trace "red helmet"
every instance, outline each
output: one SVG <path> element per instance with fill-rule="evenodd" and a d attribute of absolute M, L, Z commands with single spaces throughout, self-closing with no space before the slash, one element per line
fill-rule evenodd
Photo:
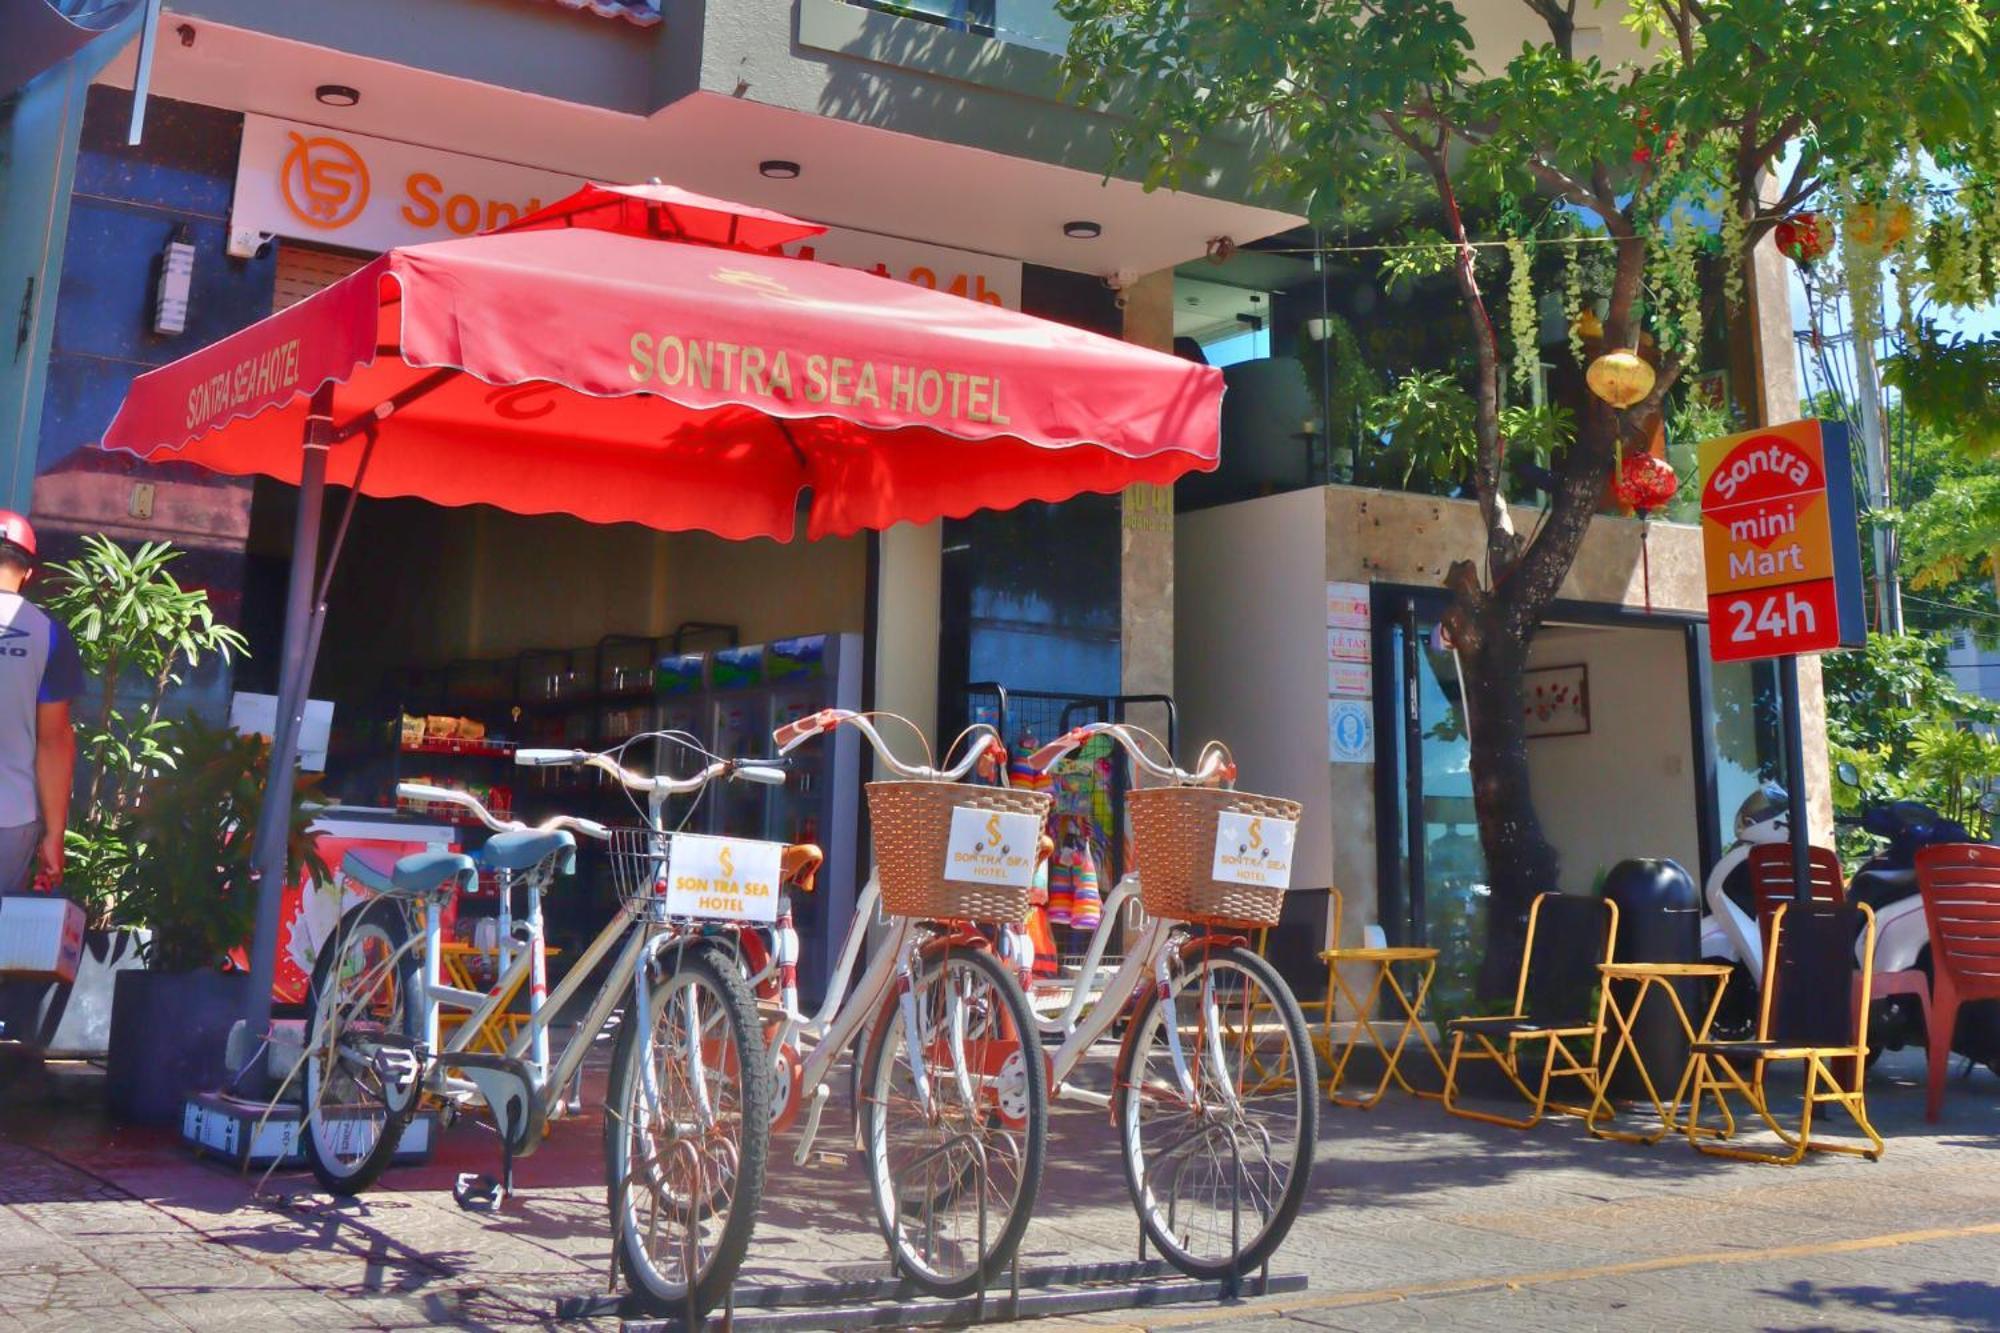
<path fill-rule="evenodd" d="M 17 548 L 33 559 L 37 554 L 36 538 L 33 528 L 23 516 L 10 510 L 0 510 L 0 544 Z"/>

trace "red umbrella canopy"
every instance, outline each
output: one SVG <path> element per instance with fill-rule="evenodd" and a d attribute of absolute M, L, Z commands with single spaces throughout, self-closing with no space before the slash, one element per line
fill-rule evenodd
<path fill-rule="evenodd" d="M 777 212 L 720 200 L 657 182 L 637 185 L 586 184 L 576 192 L 496 230 L 511 232 L 536 229 L 585 227 L 658 238 L 773 252 L 786 243 L 823 234 L 826 228 Z"/>
<path fill-rule="evenodd" d="M 729 538 L 792 536 L 799 492 L 811 488 L 810 535 L 830 535 L 1173 479 L 1217 463 L 1221 374 L 1216 370 L 1048 321 L 860 272 L 762 252 L 658 239 L 652 210 L 690 200 L 688 215 L 716 236 L 715 200 L 592 186 L 502 232 L 395 249 L 311 298 L 136 381 L 101 443 L 142 457 L 297 482 L 313 391 L 331 386 L 329 481 L 367 493 L 713 532 Z M 738 208 L 737 245 L 766 245 L 796 219 Z"/>

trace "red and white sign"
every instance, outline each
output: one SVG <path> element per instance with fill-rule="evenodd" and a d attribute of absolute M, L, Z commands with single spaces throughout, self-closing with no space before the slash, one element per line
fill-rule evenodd
<path fill-rule="evenodd" d="M 1701 444 L 1702 516 L 1712 659 L 1721 662 L 1827 651 L 1852 642 L 1854 614 L 1844 617 L 1844 584 L 1858 585 L 1858 553 L 1845 448 L 1830 449 L 1820 421 L 1799 421 L 1709 441 Z"/>

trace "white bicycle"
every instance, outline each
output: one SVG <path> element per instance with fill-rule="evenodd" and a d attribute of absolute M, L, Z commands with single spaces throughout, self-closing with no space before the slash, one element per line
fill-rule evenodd
<path fill-rule="evenodd" d="M 498 819 L 469 794 L 422 784 L 399 784 L 403 798 L 462 806 L 496 832 L 476 854 L 418 853 L 385 868 L 351 852 L 340 867 L 346 891 L 359 895 L 314 963 L 308 994 L 304 1051 L 305 1157 L 320 1183 L 337 1194 L 357 1194 L 381 1176 L 409 1120 L 427 1103 L 447 1119 L 483 1104 L 502 1140 L 502 1176 L 460 1182 L 460 1204 L 489 1203 L 511 1190 L 513 1161 L 538 1149 L 548 1123 L 580 1110 L 580 1070 L 587 1051 L 622 1006 L 607 1098 L 605 1148 L 609 1204 L 618 1255 L 642 1301 L 661 1312 L 711 1309 L 726 1294 L 747 1249 L 763 1187 L 771 1093 L 755 1005 L 732 954 L 700 920 L 667 915 L 659 882 L 672 837 L 660 828 L 664 803 L 720 779 L 783 783 L 781 767 L 718 759 L 688 778 L 648 777 L 622 767 L 622 750 L 647 735 L 607 753 L 524 749 L 515 758 L 526 767 L 581 765 L 605 772 L 649 802 L 646 829 L 611 829 L 588 819 L 559 817 L 535 828 Z M 612 856 L 622 908 L 573 962 L 563 982 L 548 990 L 542 902 L 557 876 L 574 870 L 577 833 L 605 845 Z M 454 892 L 471 887 L 483 869 L 497 880 L 497 958 L 489 991 L 445 984 L 442 910 Z M 551 1060 L 549 1025 L 586 988 L 607 958 L 613 959 L 575 1032 Z M 472 1050 L 525 988 L 527 1015 L 502 1050 Z M 516 889 L 524 893 L 524 913 L 513 914 Z M 460 1019 L 447 1037 L 447 1011 Z"/>
<path fill-rule="evenodd" d="M 1053 1096 L 1110 1109 L 1119 1134 L 1126 1183 L 1146 1235 L 1170 1262 L 1192 1276 L 1211 1279 L 1241 1276 L 1264 1264 L 1283 1241 L 1302 1206 L 1315 1159 L 1319 1099 L 1306 1017 L 1288 985 L 1232 924 L 1197 923 L 1155 911 L 1165 894 L 1149 898 L 1138 874 L 1127 874 L 1106 899 L 1067 1005 L 1051 1025 L 1062 1039 L 1050 1058 Z M 1233 787 L 1236 771 L 1225 747 L 1211 742 L 1192 773 L 1150 757 L 1145 742 L 1166 754 L 1156 736 L 1125 724 L 1102 723 L 1076 728 L 1027 761 L 1044 772 L 1094 736 L 1110 736 L 1124 749 L 1136 771 L 1172 788 Z M 1087 1055 L 1122 1015 L 1129 1020 L 1107 1094 L 1072 1081 Z M 1109 935 L 1137 894 L 1140 926 L 1117 970 L 1099 992 L 1093 990 Z M 1134 835 L 1142 865 L 1160 828 L 1135 822 Z M 1189 878 L 1205 879 L 1215 840 L 1211 833 L 1194 847 L 1202 859 Z"/>

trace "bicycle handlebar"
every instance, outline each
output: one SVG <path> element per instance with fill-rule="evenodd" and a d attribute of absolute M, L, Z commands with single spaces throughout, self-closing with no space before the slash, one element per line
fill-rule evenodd
<path fill-rule="evenodd" d="M 598 769 L 613 776 L 629 789 L 651 794 L 680 795 L 697 791 L 718 777 L 755 782 L 764 785 L 783 786 L 787 776 L 782 764 L 768 760 L 716 760 L 694 776 L 683 778 L 643 775 L 627 769 L 607 755 L 580 750 L 532 749 L 516 750 L 516 765 L 527 767 L 557 767 L 584 766 Z"/>
<path fill-rule="evenodd" d="M 1194 772 L 1172 765 L 1170 754 L 1166 765 L 1155 761 L 1146 751 L 1141 737 L 1158 740 L 1147 733 L 1121 723 L 1102 722 L 1077 727 L 1036 752 L 1025 761 L 1036 772 L 1045 772 L 1073 750 L 1095 736 L 1106 735 L 1116 740 L 1125 751 L 1136 768 L 1164 782 L 1187 786 L 1230 786 L 1236 781 L 1237 767 L 1226 746 L 1217 740 L 1204 745 Z"/>
<path fill-rule="evenodd" d="M 486 806 L 470 793 L 423 783 L 399 782 L 396 787 L 397 795 L 409 800 L 458 806 L 470 812 L 492 831 L 499 832 L 525 831 L 531 827 L 522 822 L 511 820 L 504 821 L 494 816 Z M 611 834 L 605 826 L 595 821 L 575 816 L 554 816 L 535 827 L 542 831 L 567 829 L 598 840 L 608 840 Z"/>
<path fill-rule="evenodd" d="M 1004 776 L 1005 746 L 992 726 L 981 723 L 967 729 L 965 736 L 975 738 L 959 763 L 940 767 L 906 764 L 898 758 L 867 715 L 846 709 L 823 709 L 774 730 L 773 739 L 781 754 L 786 754 L 809 739 L 834 730 L 843 725 L 852 726 L 866 738 L 886 767 L 898 777 L 913 780 L 955 782 L 962 780 L 991 754 L 999 764 Z M 920 729 L 898 717 L 921 735 Z M 880 714 L 886 717 L 897 717 L 893 714 Z"/>

